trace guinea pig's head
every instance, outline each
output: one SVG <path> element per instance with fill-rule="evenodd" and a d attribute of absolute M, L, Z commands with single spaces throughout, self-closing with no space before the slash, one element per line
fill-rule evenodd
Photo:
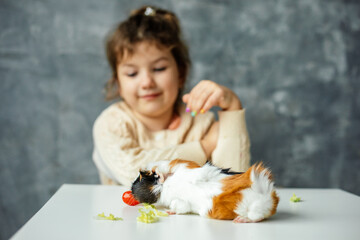
<path fill-rule="evenodd" d="M 159 175 L 154 172 L 156 171 L 146 171 L 140 170 L 140 173 L 136 180 L 133 183 L 131 189 L 133 195 L 139 202 L 143 203 L 147 203 L 151 204 L 157 202 L 157 201 L 160 196 L 160 192 L 157 187 L 159 187 L 158 182 L 159 184 L 160 177 Z"/>

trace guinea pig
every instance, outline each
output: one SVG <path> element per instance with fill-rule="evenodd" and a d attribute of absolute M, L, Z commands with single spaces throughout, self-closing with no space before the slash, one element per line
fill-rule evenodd
<path fill-rule="evenodd" d="M 144 170 L 140 170 L 139 175 L 132 185 L 131 189 L 134 196 L 139 202 L 152 204 L 155 203 L 169 208 L 169 214 L 179 214 L 194 213 L 204 217 L 226 220 L 232 220 L 237 223 L 254 222 L 258 222 L 271 216 L 276 213 L 279 198 L 275 190 L 270 170 L 264 167 L 261 163 L 251 166 L 245 173 L 235 173 L 228 170 L 230 169 L 222 169 L 213 165 L 209 162 L 202 166 L 194 162 L 180 159 L 176 159 L 171 161 L 160 161 L 149 164 Z"/>

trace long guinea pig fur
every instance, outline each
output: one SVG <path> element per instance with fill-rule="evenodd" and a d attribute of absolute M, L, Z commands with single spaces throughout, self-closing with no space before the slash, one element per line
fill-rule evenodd
<path fill-rule="evenodd" d="M 134 196 L 139 202 L 146 203 L 155 203 L 169 208 L 171 213 L 178 214 L 195 213 L 201 216 L 215 219 L 232 220 L 235 222 L 258 222 L 271 216 L 276 213 L 279 198 L 275 190 L 270 170 L 264 167 L 261 163 L 252 166 L 244 173 L 235 173 L 228 170 L 230 169 L 221 169 L 209 163 L 201 166 L 194 162 L 180 159 L 176 159 L 171 161 L 160 161 L 149 164 L 146 169 L 140 171 L 139 175 L 132 185 L 131 189 Z"/>

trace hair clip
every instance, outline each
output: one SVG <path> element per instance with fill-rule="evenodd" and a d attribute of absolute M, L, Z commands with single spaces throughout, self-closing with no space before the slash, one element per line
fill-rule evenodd
<path fill-rule="evenodd" d="M 153 8 L 149 7 L 147 7 L 144 13 L 146 16 L 155 16 L 156 12 Z"/>

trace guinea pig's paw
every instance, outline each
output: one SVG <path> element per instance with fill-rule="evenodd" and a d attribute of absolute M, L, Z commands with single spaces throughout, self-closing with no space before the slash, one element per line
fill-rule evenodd
<path fill-rule="evenodd" d="M 176 212 L 168 210 L 165 212 L 170 215 L 175 215 L 176 213 Z"/>
<path fill-rule="evenodd" d="M 235 223 L 247 223 L 252 222 L 248 219 L 240 216 L 238 216 L 232 221 Z"/>
<path fill-rule="evenodd" d="M 232 221 L 235 223 L 254 223 L 262 221 L 264 219 L 262 219 L 255 221 L 249 219 L 245 217 L 238 216 Z"/>
<path fill-rule="evenodd" d="M 170 210 L 171 212 L 175 212 L 177 214 L 184 214 L 190 212 L 190 207 L 189 203 L 179 199 L 175 199 L 171 201 L 170 206 Z"/>

